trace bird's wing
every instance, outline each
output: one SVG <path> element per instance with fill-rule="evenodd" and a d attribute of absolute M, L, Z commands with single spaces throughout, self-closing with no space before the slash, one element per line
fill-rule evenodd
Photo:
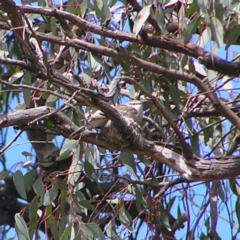
<path fill-rule="evenodd" d="M 138 112 L 134 107 L 125 105 L 117 105 L 116 108 L 118 111 L 124 115 L 125 111 L 126 113 L 126 108 L 128 108 L 128 111 L 134 114 L 137 114 Z M 127 113 L 126 114 L 127 116 Z"/>

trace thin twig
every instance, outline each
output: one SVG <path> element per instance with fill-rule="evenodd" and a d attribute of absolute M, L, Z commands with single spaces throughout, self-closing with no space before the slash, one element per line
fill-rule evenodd
<path fill-rule="evenodd" d="M 12 145 L 23 132 L 23 130 L 19 130 L 18 132 L 12 140 L 4 147 L 0 150 L 0 156 Z"/>
<path fill-rule="evenodd" d="M 51 116 L 61 111 L 63 111 L 66 106 L 66 105 L 67 104 L 72 100 L 73 100 L 77 93 L 77 92 L 78 91 L 74 92 L 70 99 L 68 99 L 66 103 L 65 105 L 64 103 L 60 108 L 55 110 L 56 111 L 51 112 L 37 118 L 30 122 L 29 121 L 29 125 L 31 125 L 41 120 Z"/>

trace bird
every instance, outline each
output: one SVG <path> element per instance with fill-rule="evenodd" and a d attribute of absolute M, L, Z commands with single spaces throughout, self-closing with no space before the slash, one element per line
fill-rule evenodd
<path fill-rule="evenodd" d="M 144 101 L 137 100 L 133 100 L 123 105 L 117 105 L 113 107 L 120 113 L 120 114 L 136 123 L 138 125 L 142 123 L 143 117 L 143 105 Z M 111 120 L 109 120 L 101 110 L 97 110 L 96 112 L 89 117 L 87 117 L 87 124 L 79 128 L 77 131 L 70 135 L 70 138 L 74 138 L 75 135 L 85 130 L 90 130 L 98 128 L 108 128 L 114 126 L 114 125 Z"/>
<path fill-rule="evenodd" d="M 143 115 L 143 101 L 137 100 L 133 100 L 123 105 L 117 105 L 113 107 L 121 114 L 125 117 L 132 119 L 138 124 L 140 124 L 142 123 Z M 87 123 L 84 127 L 89 130 L 91 130 L 94 128 L 99 128 L 103 127 L 110 121 L 101 110 L 97 110 L 88 120 L 87 118 Z"/>

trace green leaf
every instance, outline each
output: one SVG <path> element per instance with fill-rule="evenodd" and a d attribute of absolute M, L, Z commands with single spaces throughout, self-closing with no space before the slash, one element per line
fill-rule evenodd
<path fill-rule="evenodd" d="M 75 228 L 76 230 L 76 238 L 74 239 L 80 239 L 81 236 L 81 240 L 85 240 L 94 239 L 94 236 L 92 232 L 88 230 L 87 226 L 85 225 L 87 224 L 82 224 L 78 226 L 80 226 L 80 230 L 79 228 Z"/>
<path fill-rule="evenodd" d="M 99 157 L 99 153 L 97 149 L 98 148 L 96 148 L 92 146 L 88 146 L 85 151 L 85 159 L 94 166 L 96 161 Z"/>
<path fill-rule="evenodd" d="M 37 221 L 37 217 L 38 203 L 39 196 L 35 196 L 31 202 L 30 204 L 29 211 L 29 217 L 30 221 Z"/>
<path fill-rule="evenodd" d="M 212 18 L 211 16 L 210 22 L 210 26 L 213 36 L 213 38 L 216 42 L 219 48 L 222 47 L 223 43 L 224 43 L 223 41 L 224 29 L 223 25 L 218 19 L 213 16 Z"/>
<path fill-rule="evenodd" d="M 79 179 L 83 166 L 83 162 L 79 160 L 80 152 L 80 145 L 78 144 L 77 148 L 76 148 L 72 151 L 74 152 L 73 155 L 71 166 L 70 165 L 68 176 L 68 182 L 72 185 L 74 186 L 75 184 Z"/>
<path fill-rule="evenodd" d="M 174 204 L 175 201 L 177 197 L 175 197 L 177 196 L 173 197 L 170 199 L 169 200 L 169 201 L 167 205 L 167 209 L 169 209 L 170 210 Z M 177 216 L 180 216 L 180 212 L 179 215 Z"/>
<path fill-rule="evenodd" d="M 41 206 L 44 198 L 44 193 L 45 193 L 44 189 L 44 185 L 41 178 L 39 178 L 34 182 L 33 187 L 34 191 L 39 197 L 40 195 L 40 204 Z"/>
<path fill-rule="evenodd" d="M 37 221 L 33 221 L 29 223 L 28 226 L 30 239 L 34 239 L 34 237 L 36 233 L 38 226 L 38 225 Z"/>
<path fill-rule="evenodd" d="M 235 205 L 236 216 L 238 221 L 238 224 L 240 224 L 240 198 L 238 197 L 237 197 Z"/>
<path fill-rule="evenodd" d="M 193 37 L 191 36 L 196 33 L 197 29 L 198 29 L 201 18 L 200 16 L 196 15 L 190 22 L 187 26 L 187 30 L 189 34 L 189 36 Z"/>
<path fill-rule="evenodd" d="M 194 68 L 195 66 L 195 71 L 201 75 L 205 77 L 207 76 L 207 74 L 205 69 L 202 64 L 200 64 L 197 62 L 193 62 Z"/>
<path fill-rule="evenodd" d="M 2 180 L 6 178 L 9 174 L 9 171 L 4 171 L 0 173 L 0 180 Z"/>
<path fill-rule="evenodd" d="M 128 211 L 123 207 L 119 213 L 119 219 L 122 224 L 127 228 L 129 232 L 133 232 L 135 231 L 131 226 L 132 222 L 132 218 Z"/>
<path fill-rule="evenodd" d="M 31 90 L 29 89 L 23 88 L 22 92 L 23 90 L 24 101 L 27 107 L 31 106 L 30 105 L 31 97 Z M 32 81 L 31 79 L 32 77 L 30 73 L 28 71 L 24 76 L 22 80 L 23 84 L 30 86 L 32 85 Z"/>
<path fill-rule="evenodd" d="M 196 9 L 196 4 L 194 0 L 194 2 L 191 0 L 190 2 L 190 0 L 186 2 L 190 3 L 188 6 L 187 10 L 186 8 L 186 16 L 189 20 L 193 15 L 197 15 L 195 14 L 197 10 Z"/>
<path fill-rule="evenodd" d="M 37 0 L 38 4 L 38 6 L 45 7 L 46 5 L 46 4 L 45 0 Z"/>
<path fill-rule="evenodd" d="M 25 221 L 22 216 L 18 213 L 16 214 L 15 215 L 15 229 L 18 236 L 18 239 L 21 240 L 30 240 L 29 234 L 28 233 L 28 229 Z"/>
<path fill-rule="evenodd" d="M 161 221 L 167 229 L 171 232 L 172 231 L 171 227 L 169 223 L 169 219 L 167 213 L 166 215 L 165 211 L 161 211 L 161 213 L 160 217 Z"/>
<path fill-rule="evenodd" d="M 136 171 L 136 166 L 133 158 L 133 154 L 124 152 L 121 152 L 120 157 L 121 164 L 122 162 L 127 168 L 129 172 L 135 175 Z"/>
<path fill-rule="evenodd" d="M 36 170 L 32 170 L 28 172 L 24 175 L 24 181 L 25 189 L 28 189 L 33 183 L 36 179 L 37 175 L 37 171 Z"/>
<path fill-rule="evenodd" d="M 87 0 L 83 0 L 81 4 L 81 17 L 85 17 L 84 16 L 86 13 L 88 6 L 89 1 Z"/>
<path fill-rule="evenodd" d="M 1 41 L 0 44 L 0 57 L 5 58 L 9 55 L 9 50 L 8 46 L 5 42 Z"/>
<path fill-rule="evenodd" d="M 44 168 L 47 168 L 54 164 L 54 162 L 45 162 L 47 163 L 42 162 L 38 164 Z"/>
<path fill-rule="evenodd" d="M 74 193 L 73 198 L 73 200 L 75 204 L 75 211 L 79 214 L 83 214 L 87 215 L 88 211 L 87 212 L 87 208 L 80 204 L 80 201 L 85 201 L 85 199 L 86 199 L 84 194 L 83 193 L 79 191 L 79 192 Z"/>
<path fill-rule="evenodd" d="M 183 108 L 182 102 L 180 98 L 180 93 L 181 91 L 175 88 L 177 87 L 173 85 L 169 85 L 169 91 L 168 91 L 175 105 L 177 106 L 178 110 Z"/>
<path fill-rule="evenodd" d="M 92 205 L 91 204 L 88 200 L 81 200 L 79 203 L 80 205 L 94 212 L 96 212 L 96 210 L 94 206 Z"/>
<path fill-rule="evenodd" d="M 57 35 L 57 34 L 58 30 L 57 32 L 58 27 L 56 23 L 56 22 L 55 18 L 50 18 L 50 21 L 49 26 L 51 26 L 52 35 Z"/>
<path fill-rule="evenodd" d="M 77 191 L 78 191 L 85 187 L 85 183 L 83 182 L 79 182 L 75 184 L 74 193 Z"/>
<path fill-rule="evenodd" d="M 54 215 L 52 213 L 48 215 L 49 217 L 47 223 L 48 221 L 48 225 L 51 231 L 52 235 L 52 239 L 58 239 L 57 236 L 57 232 L 58 228 L 57 225 L 57 221 Z"/>
<path fill-rule="evenodd" d="M 84 163 L 84 167 L 86 172 L 89 177 L 92 177 L 92 175 L 94 172 L 94 168 L 92 164 L 88 161 L 86 160 Z"/>
<path fill-rule="evenodd" d="M 64 240 L 68 239 L 69 235 L 70 237 L 72 226 L 71 222 L 65 229 L 62 235 L 61 234 L 60 240 Z"/>
<path fill-rule="evenodd" d="M 18 170 L 13 176 L 13 181 L 17 191 L 22 198 L 26 200 L 27 198 L 27 196 L 24 184 L 24 178 L 22 172 Z"/>
<path fill-rule="evenodd" d="M 140 211 L 142 203 L 143 198 L 143 194 L 139 185 L 135 184 L 137 185 L 133 185 L 132 188 L 134 195 L 136 198 L 136 203 L 135 201 L 137 209 Z"/>
<path fill-rule="evenodd" d="M 112 16 L 106 1 L 104 0 L 94 0 L 94 9 L 96 12 L 96 16 L 97 14 L 98 19 L 101 19 L 101 23 L 102 23 L 107 19 L 111 19 Z"/>
<path fill-rule="evenodd" d="M 46 206 L 50 205 L 55 199 L 57 197 L 58 193 L 58 189 L 57 185 L 54 185 L 53 187 L 47 190 L 46 191 L 44 197 L 43 205 Z"/>
<path fill-rule="evenodd" d="M 119 213 L 119 218 L 121 222 L 124 226 L 127 226 L 131 224 L 132 223 L 132 219 L 131 216 L 125 208 L 123 207 Z"/>
<path fill-rule="evenodd" d="M 61 218 L 58 228 L 58 236 L 61 236 L 64 232 L 66 228 L 67 220 L 67 215 L 62 215 Z"/>
<path fill-rule="evenodd" d="M 165 33 L 166 27 L 164 16 L 164 15 L 163 11 L 161 7 L 159 7 L 155 9 L 155 17 L 156 21 L 160 27 L 163 33 Z"/>
<path fill-rule="evenodd" d="M 146 78 L 142 78 L 141 82 L 144 88 L 145 90 L 146 88 L 146 90 L 151 92 L 153 88 L 152 82 L 150 81 L 149 81 L 148 77 L 144 77 Z M 139 91 L 138 90 L 134 85 L 135 91 Z M 133 98 L 136 98 L 134 96 L 133 94 Z"/>
<path fill-rule="evenodd" d="M 15 111 L 23 110 L 26 109 L 26 104 L 22 102 L 22 103 L 17 104 L 15 108 Z"/>
<path fill-rule="evenodd" d="M 88 52 L 88 62 L 90 66 L 91 69 L 95 72 L 96 72 L 100 71 L 102 67 L 100 63 L 97 61 L 96 62 L 96 57 L 93 57 L 93 54 L 90 52 Z"/>
<path fill-rule="evenodd" d="M 231 29 L 229 34 L 227 38 L 227 43 L 225 49 L 226 50 L 228 49 L 230 45 L 236 43 L 236 42 L 240 35 L 240 24 L 236 24 L 238 25 L 234 25 Z"/>
<path fill-rule="evenodd" d="M 211 42 L 212 34 L 211 30 L 208 26 L 202 33 L 199 38 L 199 46 L 204 48 L 206 45 L 207 44 L 209 43 L 210 40 Z"/>
<path fill-rule="evenodd" d="M 59 99 L 59 97 L 55 95 L 51 94 L 50 95 L 47 99 L 46 102 L 46 104 L 49 106 L 50 103 L 52 107 L 52 104 L 57 102 Z M 60 91 L 56 90 L 58 91 L 54 91 L 54 93 L 58 93 Z"/>
<path fill-rule="evenodd" d="M 152 166 L 152 162 L 149 160 L 148 159 L 148 158 L 140 154 L 137 155 L 139 160 L 147 167 L 151 167 Z"/>
<path fill-rule="evenodd" d="M 11 76 L 8 80 L 9 83 L 12 84 L 14 83 L 21 78 L 22 78 L 23 74 L 24 76 L 24 71 L 22 70 L 20 71 L 19 71 L 11 75 Z"/>
<path fill-rule="evenodd" d="M 143 8 L 142 9 L 138 14 L 138 15 L 134 23 L 133 30 L 133 31 L 135 34 L 137 36 L 143 26 L 150 14 L 150 10 L 152 5 L 151 3 L 150 5 L 148 5 Z"/>
<path fill-rule="evenodd" d="M 68 203 L 67 196 L 67 192 L 69 191 L 65 190 L 61 190 L 60 193 L 60 207 L 61 215 L 65 215 L 66 213 L 66 204 Z"/>
<path fill-rule="evenodd" d="M 105 238 L 100 227 L 95 223 L 88 223 L 90 224 L 86 224 L 86 226 L 90 232 L 91 231 L 93 234 L 93 236 L 100 240 L 104 240 Z"/>
<path fill-rule="evenodd" d="M 73 198 L 75 202 L 75 203 L 79 202 L 83 200 L 86 200 L 85 195 L 80 191 L 76 192 L 75 192 L 73 196 Z"/>
<path fill-rule="evenodd" d="M 73 149 L 78 145 L 79 141 L 75 140 L 70 140 L 66 139 L 61 150 L 58 159 L 57 157 L 57 161 L 60 161 L 69 157 L 72 156 L 73 152 Z"/>
<path fill-rule="evenodd" d="M 208 9 L 206 8 L 205 1 L 201 0 L 196 0 L 198 1 L 193 1 L 197 4 L 195 5 L 196 7 L 197 12 L 198 10 L 198 15 L 199 15 L 207 22 L 205 23 L 209 23 L 210 19 L 210 17 L 208 13 Z"/>

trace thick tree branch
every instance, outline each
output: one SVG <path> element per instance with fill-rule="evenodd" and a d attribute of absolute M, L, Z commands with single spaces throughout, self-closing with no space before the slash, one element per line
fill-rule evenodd
<path fill-rule="evenodd" d="M 238 77 L 239 75 L 240 63 L 230 62 L 222 59 L 213 54 L 206 51 L 202 48 L 195 45 L 191 43 L 185 43 L 181 40 L 166 36 L 154 36 L 148 35 L 147 39 L 141 39 L 138 35 L 137 38 L 134 34 L 122 32 L 123 31 L 115 30 L 106 29 L 91 23 L 80 17 L 64 11 L 57 10 L 58 15 L 63 18 L 70 21 L 78 26 L 78 27 L 102 36 L 120 40 L 132 42 L 140 44 L 144 44 L 159 48 L 181 53 L 188 55 L 200 60 L 208 69 L 214 70 L 221 74 Z M 29 6 L 15 6 L 20 9 L 26 13 L 33 13 L 55 17 L 55 9 L 51 9 L 39 7 Z M 3 29 L 7 29 L 6 25 L 2 24 Z M 1 0 L 3 3 L 9 0 Z M 0 8 L 5 9 L 4 5 Z"/>
<path fill-rule="evenodd" d="M 65 45 L 77 48 L 112 57 L 117 59 L 126 61 L 135 64 L 135 65 L 144 69 L 149 70 L 156 73 L 165 74 L 175 78 L 176 79 L 180 79 L 189 83 L 196 85 L 199 89 L 201 91 L 205 94 L 216 108 L 219 111 L 228 119 L 229 119 L 231 123 L 235 125 L 238 130 L 240 130 L 240 123 L 237 116 L 223 103 L 213 94 L 211 92 L 209 88 L 199 79 L 193 75 L 185 74 L 179 71 L 169 70 L 161 67 L 155 64 L 142 60 L 130 55 L 124 53 L 120 53 L 112 49 L 105 47 L 99 46 L 77 39 L 70 39 L 72 40 L 58 38 L 58 37 L 47 36 L 43 34 L 36 34 L 41 40 L 45 40 L 57 43 L 58 44 Z M 15 8 L 19 8 L 11 1 L 11 5 L 8 0 L 7 6 L 12 6 L 6 8 L 7 11 L 11 11 L 11 8 L 14 8 L 15 14 L 17 12 Z M 41 8 L 41 11 L 44 11 L 55 16 L 55 12 L 50 9 Z M 75 21 L 77 20 L 74 15 L 69 15 L 64 12 L 62 14 L 63 18 L 69 16 Z M 20 27 L 21 21 L 17 22 L 13 21 L 12 23 L 16 25 L 15 27 Z M 61 16 L 61 11 L 57 11 L 59 16 Z M 213 55 L 209 55 L 210 58 L 213 59 Z M 1 0 L 3 3 L 7 0 Z M 34 62 L 37 60 L 35 59 L 32 61 Z M 213 61 L 215 65 L 217 64 Z M 12 13 L 9 15 L 12 16 Z M 221 67 L 222 70 L 222 64 Z"/>
<path fill-rule="evenodd" d="M 57 10 L 58 15 L 66 20 L 68 20 L 77 25 L 80 29 L 84 29 L 86 30 L 102 36 L 120 40 L 132 42 L 140 44 L 144 44 L 163 49 L 169 50 L 175 52 L 182 53 L 193 57 L 197 59 L 199 58 L 202 63 L 205 64 L 208 69 L 214 70 L 221 74 L 238 77 L 240 72 L 240 63 L 230 62 L 222 59 L 213 54 L 206 51 L 202 48 L 195 45 L 191 43 L 185 43 L 181 40 L 166 36 L 153 36 L 149 34 L 147 38 L 143 40 L 138 35 L 137 38 L 134 34 L 122 32 L 123 31 L 106 29 L 91 23 L 78 16 L 72 14 L 64 11 Z M 26 13 L 36 13 L 47 16 L 55 16 L 54 10 L 46 8 L 30 6 L 16 6 Z"/>
<path fill-rule="evenodd" d="M 197 181 L 218 180 L 236 176 L 240 174 L 240 162 L 238 158 L 235 158 L 230 161 L 226 160 L 221 160 L 213 162 L 200 159 L 193 159 L 188 161 L 180 155 L 167 148 L 146 140 L 142 150 L 135 148 L 122 148 L 114 144 L 110 144 L 105 140 L 101 138 L 101 135 L 91 133 L 81 135 L 81 140 L 111 150 L 121 150 L 125 152 L 140 154 L 145 155 L 159 162 L 167 165 L 180 174 L 180 176 L 192 181 Z M 67 137 L 79 128 L 73 124 L 71 120 L 66 117 L 63 113 L 58 112 L 54 109 L 47 107 L 40 107 L 33 109 L 23 110 L 3 117 L 2 126 L 0 123 L 0 128 L 18 124 L 16 123 L 26 124 L 35 117 L 48 113 L 52 113 L 52 119 L 55 119 L 55 128 L 48 128 L 40 125 L 39 128 L 53 134 L 60 134 Z M 20 129 L 28 130 L 24 127 Z M 105 107 L 103 111 L 107 111 Z"/>

